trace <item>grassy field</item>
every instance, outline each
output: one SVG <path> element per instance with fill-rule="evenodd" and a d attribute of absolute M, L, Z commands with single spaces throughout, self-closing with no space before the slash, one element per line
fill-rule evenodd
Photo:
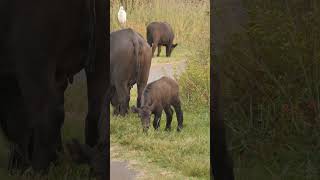
<path fill-rule="evenodd" d="M 166 21 L 171 25 L 175 33 L 175 38 L 174 43 L 178 43 L 170 58 L 164 57 L 165 52 L 165 48 L 162 49 L 160 57 L 154 57 L 151 64 L 166 63 L 174 63 L 184 60 L 188 63 L 186 70 L 178 79 L 181 91 L 184 115 L 184 130 L 180 133 L 176 133 L 177 121 L 174 113 L 172 124 L 172 132 L 166 132 L 164 130 L 166 117 L 163 111 L 159 132 L 154 130 L 152 126 L 147 135 L 142 133 L 141 122 L 137 115 L 131 113 L 124 117 L 119 117 L 111 116 L 111 155 L 113 159 L 122 160 L 127 160 L 131 166 L 139 172 L 139 179 L 209 179 L 209 158 L 210 154 L 209 147 L 210 124 L 209 117 L 209 46 L 210 42 L 209 25 L 209 1 L 203 1 L 199 2 L 178 0 L 156 0 L 150 1 L 147 0 L 143 1 L 135 1 L 132 6 L 132 1 L 128 1 L 127 14 L 127 26 L 142 34 L 145 38 L 147 24 L 153 21 Z M 111 25 L 111 31 L 120 30 L 119 25 L 116 18 L 119 7 L 118 1 L 111 1 L 114 3 L 110 11 Z M 131 91 L 131 100 L 130 105 L 135 105 L 136 91 L 134 87 Z"/>
<path fill-rule="evenodd" d="M 175 115 L 174 115 L 172 123 L 172 131 L 168 132 L 164 131 L 165 123 L 165 113 L 163 112 L 160 125 L 160 131 L 155 131 L 151 127 L 147 135 L 142 133 L 141 122 L 137 115 L 132 113 L 125 117 L 116 117 L 112 116 L 111 121 L 111 147 L 117 147 L 117 151 L 112 151 L 111 155 L 114 157 L 113 152 L 119 155 L 114 156 L 123 160 L 125 159 L 137 162 L 136 166 L 138 170 L 146 171 L 143 179 L 155 178 L 159 171 L 164 175 L 158 178 L 161 179 L 183 179 L 187 178 L 196 179 L 209 179 L 209 157 L 210 153 L 209 148 L 209 137 L 210 133 L 209 126 L 210 125 L 208 108 L 203 107 L 193 110 L 184 110 L 184 130 L 180 133 L 176 132 L 177 122 Z M 132 89 L 131 97 L 135 98 L 136 90 Z M 154 165 L 153 169 L 148 168 L 150 165 Z M 131 101 L 131 105 L 134 105 L 135 101 Z"/>

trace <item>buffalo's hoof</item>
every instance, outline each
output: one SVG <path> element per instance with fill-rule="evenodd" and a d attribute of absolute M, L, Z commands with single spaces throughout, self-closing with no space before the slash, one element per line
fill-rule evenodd
<path fill-rule="evenodd" d="M 180 132 L 182 131 L 182 127 L 177 127 L 177 131 Z"/>
<path fill-rule="evenodd" d="M 131 108 L 131 112 L 134 113 L 138 113 L 139 111 L 137 107 L 133 106 Z"/>
<path fill-rule="evenodd" d="M 158 131 L 160 126 L 153 126 L 155 131 Z"/>
<path fill-rule="evenodd" d="M 25 162 L 25 157 L 23 157 L 23 155 L 20 150 L 18 146 L 14 145 L 11 148 L 9 158 L 8 166 L 8 170 L 10 174 L 19 174 L 26 170 L 28 167 L 28 165 L 26 161 Z"/>
<path fill-rule="evenodd" d="M 116 116 L 120 115 L 119 114 L 119 111 L 113 111 L 113 115 Z"/>
<path fill-rule="evenodd" d="M 171 131 L 171 127 L 167 127 L 166 126 L 165 131 Z"/>

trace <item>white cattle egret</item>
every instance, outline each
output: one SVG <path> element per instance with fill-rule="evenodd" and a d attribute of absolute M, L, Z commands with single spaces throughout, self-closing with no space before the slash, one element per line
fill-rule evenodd
<path fill-rule="evenodd" d="M 123 28 L 126 22 L 126 13 L 123 7 L 124 6 L 120 6 L 120 8 L 118 14 L 118 20 L 121 25 L 122 29 Z"/>

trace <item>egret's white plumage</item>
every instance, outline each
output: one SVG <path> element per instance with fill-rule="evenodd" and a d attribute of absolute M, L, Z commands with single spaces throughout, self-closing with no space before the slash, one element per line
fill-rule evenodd
<path fill-rule="evenodd" d="M 123 7 L 124 6 L 120 6 L 120 8 L 118 14 L 118 20 L 122 27 L 125 25 L 126 21 L 126 13 Z"/>

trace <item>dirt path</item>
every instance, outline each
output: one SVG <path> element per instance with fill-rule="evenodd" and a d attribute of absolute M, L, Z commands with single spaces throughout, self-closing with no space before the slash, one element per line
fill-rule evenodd
<path fill-rule="evenodd" d="M 148 82 L 149 83 L 158 79 L 162 77 L 163 76 L 168 76 L 174 78 L 174 74 L 178 75 L 182 73 L 186 66 L 186 62 L 185 60 L 173 63 L 160 63 L 152 64 L 151 67 Z M 110 180 L 134 180 L 138 173 L 135 171 L 128 168 L 128 163 L 126 162 L 120 161 L 116 161 L 112 160 L 110 163 Z"/>
<path fill-rule="evenodd" d="M 128 163 L 126 162 L 115 161 L 111 161 L 110 166 L 110 180 L 131 180 L 135 179 L 135 178 L 137 174 L 136 172 L 128 168 Z"/>
<path fill-rule="evenodd" d="M 156 80 L 163 76 L 168 76 L 174 78 L 175 73 L 177 75 L 178 75 L 182 73 L 186 66 L 186 61 L 182 60 L 183 61 L 180 61 L 172 63 L 162 63 L 152 64 L 151 67 L 149 76 L 148 83 Z"/>

